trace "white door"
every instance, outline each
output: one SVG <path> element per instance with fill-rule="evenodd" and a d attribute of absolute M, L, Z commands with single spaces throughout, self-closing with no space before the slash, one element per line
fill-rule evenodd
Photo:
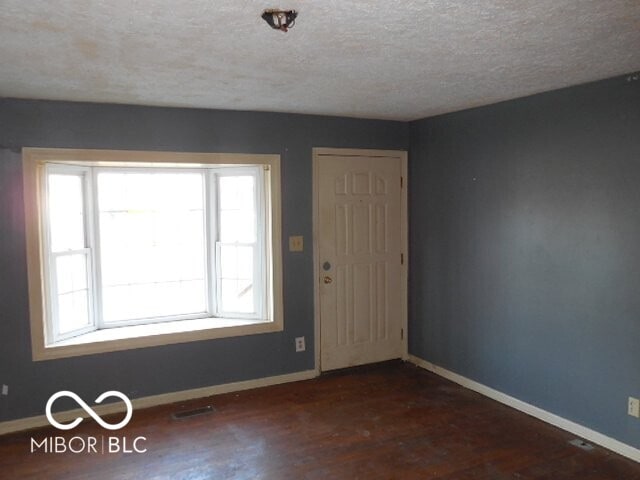
<path fill-rule="evenodd" d="M 403 303 L 401 233 L 402 224 L 401 191 L 402 158 L 399 152 L 397 156 L 316 155 L 318 180 L 317 185 L 317 236 L 319 284 L 320 342 L 320 362 L 323 371 L 398 358 L 403 354 Z"/>

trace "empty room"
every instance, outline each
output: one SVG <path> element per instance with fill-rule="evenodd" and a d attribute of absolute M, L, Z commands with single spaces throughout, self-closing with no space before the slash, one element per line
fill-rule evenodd
<path fill-rule="evenodd" d="M 0 0 L 0 479 L 229 479 L 640 480 L 640 0 L 318 1 Z"/>

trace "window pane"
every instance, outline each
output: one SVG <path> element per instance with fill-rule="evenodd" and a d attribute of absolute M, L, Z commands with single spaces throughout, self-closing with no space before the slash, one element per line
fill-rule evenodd
<path fill-rule="evenodd" d="M 56 261 L 57 283 L 57 294 L 64 294 L 87 289 L 87 275 L 86 254 L 74 254 L 70 255 L 57 256 Z"/>
<path fill-rule="evenodd" d="M 199 281 L 169 282 L 148 283 L 109 287 L 103 289 L 104 316 L 111 321 L 126 319 L 152 318 L 201 312 L 205 310 L 194 310 L 194 305 L 204 304 L 203 294 L 205 286 L 204 279 Z"/>
<path fill-rule="evenodd" d="M 90 320 L 87 281 L 87 256 L 83 254 L 60 256 L 56 258 L 56 274 L 58 317 L 58 325 L 59 333 L 63 334 L 86 327 L 90 324 Z"/>
<path fill-rule="evenodd" d="M 221 279 L 222 311 L 226 313 L 254 313 L 253 302 L 253 285 L 252 281 L 242 280 Z"/>
<path fill-rule="evenodd" d="M 99 204 L 101 275 L 103 286 L 103 319 L 107 322 L 205 312 L 207 308 L 205 275 L 206 267 L 203 175 L 199 173 L 175 172 L 143 173 L 100 172 L 98 176 L 98 200 Z"/>
<path fill-rule="evenodd" d="M 220 260 L 220 298 L 221 302 L 220 311 L 226 313 L 254 313 L 254 281 L 253 283 L 254 270 L 253 247 L 249 246 L 227 245 L 220 245 L 219 250 Z"/>
<path fill-rule="evenodd" d="M 48 202 L 51 243 L 51 249 L 55 252 L 70 250 L 81 249 L 85 247 L 83 192 L 83 177 L 79 175 L 48 174 Z"/>
<path fill-rule="evenodd" d="M 219 205 L 220 217 L 219 221 L 220 235 L 220 241 L 227 243 L 235 242 L 246 243 L 251 243 L 255 241 L 256 237 L 255 185 L 255 180 L 253 176 L 220 176 L 219 181 Z"/>

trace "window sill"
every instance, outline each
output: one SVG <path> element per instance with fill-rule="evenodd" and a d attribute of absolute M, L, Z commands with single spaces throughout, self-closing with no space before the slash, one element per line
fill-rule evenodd
<path fill-rule="evenodd" d="M 282 331 L 282 323 L 259 320 L 231 319 L 213 318 L 187 320 L 112 328 L 94 331 L 52 344 L 33 352 L 34 360 L 45 360 L 133 349 L 203 340 Z"/>

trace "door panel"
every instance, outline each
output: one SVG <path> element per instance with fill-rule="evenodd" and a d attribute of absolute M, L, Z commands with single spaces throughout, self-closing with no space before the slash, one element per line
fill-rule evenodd
<path fill-rule="evenodd" d="M 401 251 L 401 159 L 397 157 L 380 157 L 324 155 L 319 159 L 318 226 L 318 249 L 320 265 L 320 328 L 321 370 L 328 370 L 397 358 L 402 355 L 402 300 L 400 255 Z"/>

